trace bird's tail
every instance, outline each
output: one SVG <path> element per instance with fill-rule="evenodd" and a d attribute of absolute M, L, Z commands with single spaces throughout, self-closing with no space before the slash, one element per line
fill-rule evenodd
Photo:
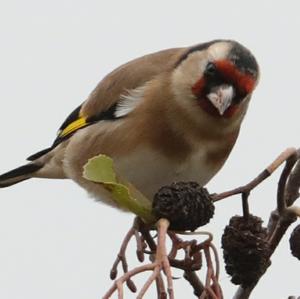
<path fill-rule="evenodd" d="M 4 188 L 16 184 L 20 182 L 28 179 L 34 176 L 34 173 L 43 167 L 43 164 L 41 164 L 34 162 L 32 162 L 25 165 L 24 165 L 0 175 L 0 188 Z"/>

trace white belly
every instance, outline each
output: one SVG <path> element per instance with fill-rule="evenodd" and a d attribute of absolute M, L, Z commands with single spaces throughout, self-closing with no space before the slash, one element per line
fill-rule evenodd
<path fill-rule="evenodd" d="M 115 159 L 115 164 L 117 171 L 133 184 L 143 193 L 148 197 L 152 199 L 153 195 L 157 192 L 159 188 L 177 181 L 196 181 L 203 186 L 213 177 L 217 170 L 207 165 L 206 160 L 206 152 L 200 148 L 198 152 L 188 158 L 183 162 L 177 163 L 159 153 L 155 152 L 150 149 L 139 149 L 128 156 L 119 159 Z"/>

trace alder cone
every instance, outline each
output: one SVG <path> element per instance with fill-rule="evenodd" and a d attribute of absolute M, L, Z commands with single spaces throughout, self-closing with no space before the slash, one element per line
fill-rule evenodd
<path fill-rule="evenodd" d="M 297 225 L 294 229 L 291 235 L 289 240 L 291 252 L 293 256 L 294 256 L 300 260 L 300 225 Z"/>
<path fill-rule="evenodd" d="M 208 223 L 214 214 L 214 204 L 207 190 L 195 182 L 177 182 L 170 185 L 161 187 L 154 197 L 152 206 L 154 215 L 158 218 L 167 218 L 170 222 L 170 230 L 180 230 L 182 231 L 189 230 L 193 231 L 199 227 Z"/>
<path fill-rule="evenodd" d="M 263 227 L 261 218 L 251 215 L 250 214 L 247 220 L 243 217 L 239 216 L 235 216 L 230 219 L 229 225 L 226 226 L 222 237 L 222 246 L 226 272 L 232 277 L 231 279 L 232 283 L 246 287 L 253 285 L 257 282 L 258 278 L 263 274 L 271 263 L 269 258 L 270 252 L 269 243 L 264 239 L 267 235 L 266 228 Z"/>

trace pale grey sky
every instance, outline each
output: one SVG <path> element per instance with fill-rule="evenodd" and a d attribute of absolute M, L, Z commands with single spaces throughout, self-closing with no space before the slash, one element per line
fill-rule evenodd
<path fill-rule="evenodd" d="M 50 145 L 60 124 L 68 114 L 84 100 L 102 77 L 120 64 L 138 56 L 165 48 L 190 45 L 218 38 L 230 38 L 238 40 L 252 50 L 259 62 L 261 69 L 261 82 L 254 95 L 237 144 L 224 168 L 209 184 L 209 191 L 218 192 L 248 182 L 280 152 L 286 147 L 299 145 L 299 120 L 300 96 L 298 90 L 300 83 L 299 72 L 300 66 L 299 1 L 195 1 L 177 1 L 171 0 L 133 1 L 70 1 L 62 0 L 42 1 L 0 0 L 0 93 L 1 109 L 0 126 L 1 142 L 0 173 L 22 164 L 27 156 Z M 110 286 L 109 271 L 116 255 L 122 238 L 131 224 L 133 216 L 96 203 L 87 197 L 86 193 L 70 181 L 31 180 L 0 192 L 0 298 L 11 299 L 88 299 L 100 298 Z M 273 264 L 254 292 L 252 298 L 286 298 L 290 295 L 300 295 L 299 281 L 300 263 L 289 254 L 288 240 L 286 236 L 272 260 Z M 251 210 L 265 219 L 274 207 L 278 172 L 273 177 L 258 188 L 251 197 Z M 213 221 L 206 228 L 216 235 L 215 245 L 220 248 L 219 238 L 228 219 L 242 210 L 238 199 L 232 198 L 218 204 Z M 190 287 L 182 280 L 175 280 L 176 298 L 193 298 Z M 231 285 L 224 269 L 220 277 L 226 298 L 231 298 L 236 287 Z M 130 258 L 130 266 L 134 266 L 134 259 Z M 130 293 L 127 298 L 135 297 Z"/>

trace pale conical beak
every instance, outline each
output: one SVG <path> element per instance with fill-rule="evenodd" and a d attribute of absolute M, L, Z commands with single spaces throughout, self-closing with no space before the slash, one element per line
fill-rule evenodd
<path fill-rule="evenodd" d="M 232 104 L 232 101 L 235 96 L 235 91 L 233 85 L 224 84 L 215 87 L 211 89 L 211 91 L 207 96 L 207 97 L 210 101 L 217 109 L 219 111 L 220 115 L 223 115 L 228 107 Z"/>

